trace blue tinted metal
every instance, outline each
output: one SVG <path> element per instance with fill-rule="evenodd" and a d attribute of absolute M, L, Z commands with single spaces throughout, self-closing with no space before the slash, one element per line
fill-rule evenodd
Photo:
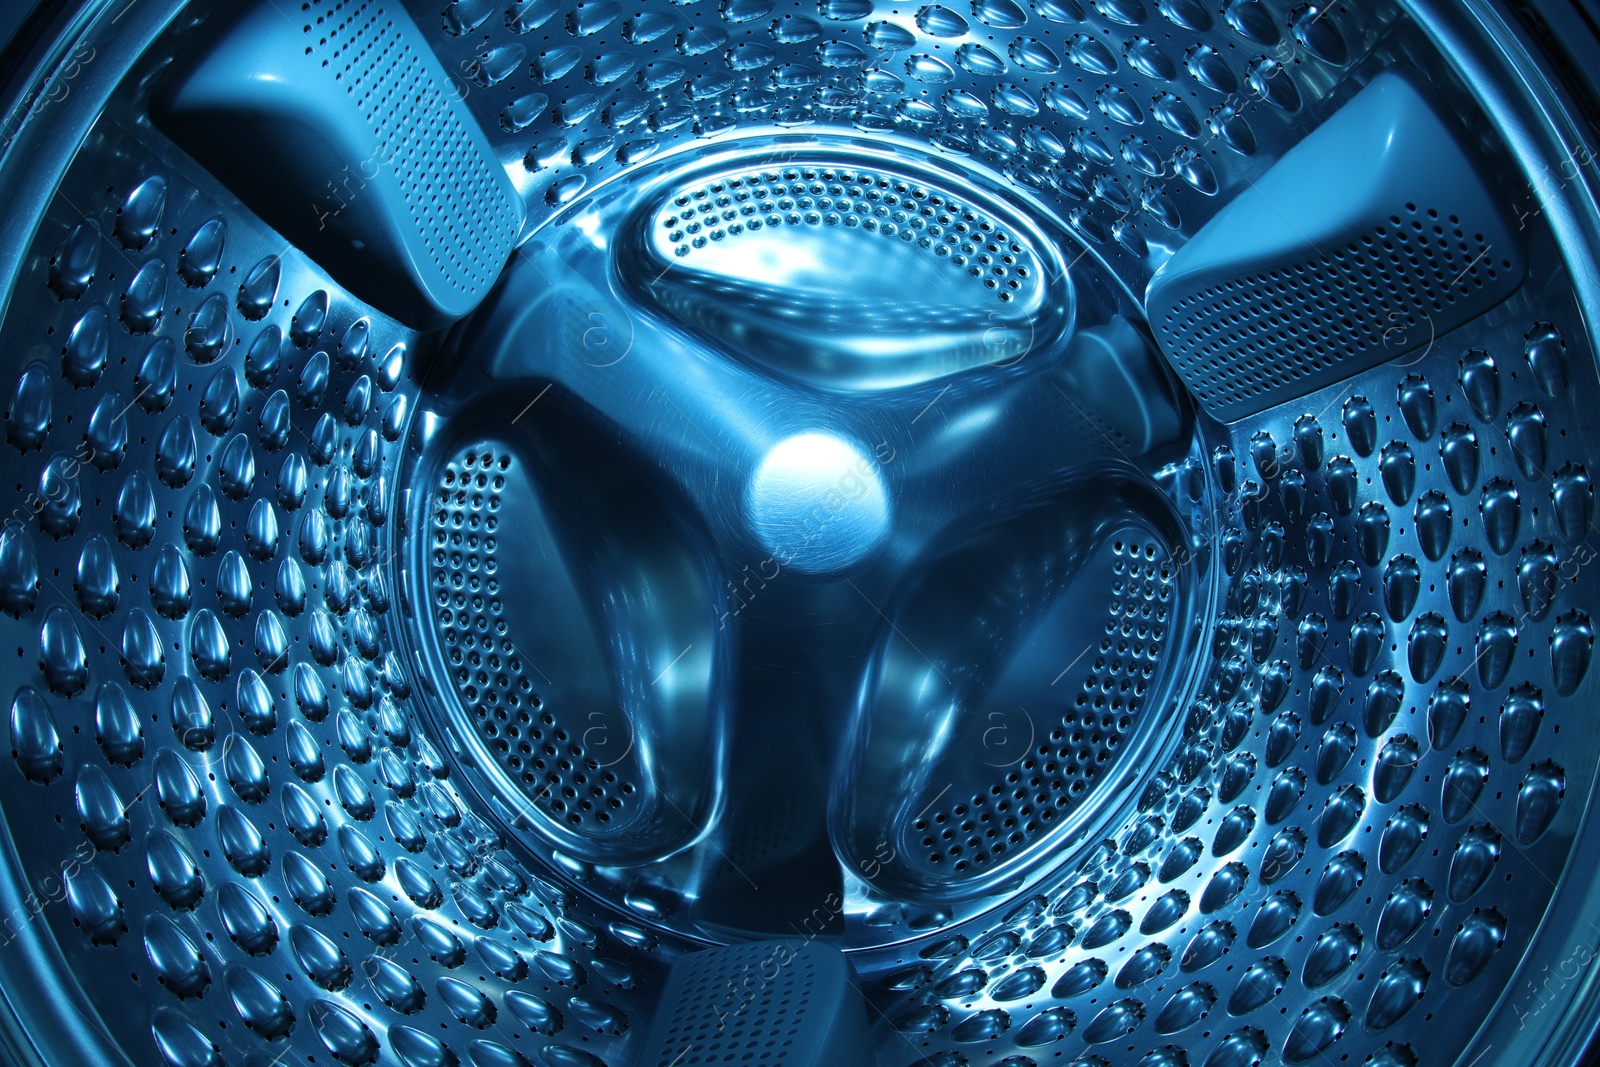
<path fill-rule="evenodd" d="M 0 760 L 5 1005 L 0 1044 L 19 1062 L 531 1064 L 679 1067 L 706 1060 L 905 1064 L 1557 1062 L 1586 1032 L 1593 887 L 1570 876 L 1591 852 L 1593 576 L 1593 248 L 1600 236 L 1578 124 L 1488 9 L 992 0 L 900 11 L 864 0 L 734 0 L 718 5 L 511 2 L 259 4 L 168 11 L 145 4 L 59 10 L 61 37 L 17 67 L 38 90 L 4 127 L 2 480 L 15 488 L 0 536 L 0 624 L 10 760 Z M 1255 286 L 1398 196 L 1482 236 L 1516 268 L 1460 295 L 1411 236 L 1393 290 L 1328 318 L 1323 273 Z M 1230 340 L 1216 373 L 1267 385 L 1231 412 L 1180 353 L 1268 313 L 1290 322 L 1264 352 Z M 1161 295 L 1202 281 L 1251 296 L 1190 330 L 1166 328 Z M 1405 307 L 1450 331 L 1374 362 L 1372 330 Z M 1315 374 L 1289 375 L 1295 327 L 1327 335 Z M 351 107 L 373 85 L 394 108 Z"/>

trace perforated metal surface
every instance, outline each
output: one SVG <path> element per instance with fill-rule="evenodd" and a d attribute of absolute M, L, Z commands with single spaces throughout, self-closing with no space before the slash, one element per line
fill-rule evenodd
<path fill-rule="evenodd" d="M 481 167 L 478 150 L 456 110 L 440 104 L 445 94 L 456 95 L 459 89 L 438 83 L 405 38 L 395 34 L 393 17 L 385 0 L 311 0 L 300 7 L 308 55 L 334 67 L 366 117 L 377 142 L 373 159 L 397 173 L 407 208 L 443 281 L 462 292 L 478 292 L 496 277 L 503 264 L 502 235 L 508 224 L 514 226 L 515 204 Z M 447 208 L 435 200 L 446 189 L 451 200 Z"/>
<path fill-rule="evenodd" d="M 523 155 L 533 196 L 555 206 L 634 164 L 685 142 L 768 126 L 797 132 L 832 123 L 870 136 L 903 135 L 980 161 L 1060 202 L 1074 230 L 1141 286 L 1150 242 L 1165 243 L 1169 226 L 1188 235 L 1257 170 L 1256 159 L 1274 156 L 1329 110 L 1328 89 L 1380 39 L 1398 12 L 1388 5 L 1275 11 L 1252 0 L 1214 7 L 1189 1 L 1120 4 L 983 2 L 959 8 L 933 5 L 891 11 L 853 2 L 760 3 L 634 11 L 603 3 L 575 7 L 468 0 L 446 5 L 441 55 L 469 89 L 465 100 L 505 153 Z M 422 26 L 433 26 L 438 5 L 408 4 Z"/>
<path fill-rule="evenodd" d="M 912 824 L 930 864 L 947 865 L 957 872 L 984 867 L 1011 851 L 1027 847 L 1086 798 L 1092 786 L 1115 757 L 1144 707 L 1146 693 L 1160 662 L 1174 599 L 1174 569 L 1161 546 L 1120 540 L 1113 545 L 1111 597 L 1103 639 L 1087 663 L 1070 665 L 1063 675 L 1083 676 L 1079 690 L 1055 727 L 995 785 L 952 806 L 931 806 Z"/>
<path fill-rule="evenodd" d="M 417 329 L 435 329 L 471 310 L 494 280 L 515 243 L 526 210 L 424 37 L 402 9 L 383 0 L 318 0 L 293 10 L 246 3 L 223 9 L 191 37 L 191 19 L 179 19 L 172 43 L 190 38 L 157 79 L 138 90 L 150 123 L 219 180 L 245 209 L 265 221 L 364 301 Z"/>
<path fill-rule="evenodd" d="M 1436 209 L 1407 203 L 1404 214 L 1391 215 L 1388 223 L 1342 247 L 1297 264 L 1239 278 L 1184 297 L 1167 311 L 1162 328 L 1179 341 L 1169 354 L 1201 401 L 1218 411 L 1246 406 L 1275 390 L 1293 390 L 1301 379 L 1315 378 L 1338 364 L 1396 348 L 1396 339 L 1421 340 L 1428 336 L 1431 319 L 1496 282 L 1513 266 L 1478 234 L 1467 233 L 1456 216 L 1441 217 Z"/>
<path fill-rule="evenodd" d="M 1215 1035 L 1218 1056 L 1301 1061 L 1348 1055 L 1380 1063 L 1416 1063 L 1428 1053 L 1417 1034 L 1449 1020 L 1439 998 L 1472 997 L 1515 963 L 1530 898 L 1550 890 L 1548 849 L 1562 849 L 1576 784 L 1570 757 L 1593 752 L 1593 737 L 1555 709 L 1590 662 L 1590 621 L 1577 604 L 1593 578 L 1580 563 L 1553 560 L 1589 536 L 1593 499 L 1576 467 L 1551 475 L 1558 458 L 1541 439 L 1529 452 L 1492 427 L 1506 410 L 1577 402 L 1562 366 L 1571 352 L 1524 304 L 1408 369 L 1311 397 L 1306 405 L 1239 426 L 1253 459 L 1217 452 L 1218 473 L 1244 507 L 1216 541 L 1231 577 L 1208 694 L 1193 707 L 1186 746 L 1140 804 L 1146 810 L 1058 896 L 1033 898 L 980 942 L 931 944 L 905 976 L 929 991 L 907 996 L 899 1025 L 945 1059 L 1016 1047 L 1032 1058 L 1078 1039 L 1107 1060 L 1161 1054 L 1162 1041 Z M 1414 479 L 1384 478 L 1385 458 L 1444 440 L 1444 462 L 1418 463 Z M 1350 478 L 1395 487 L 1394 497 L 1350 507 L 1336 485 Z M 1449 596 L 1459 623 L 1426 608 L 1429 587 Z M 1322 415 L 1344 410 L 1343 425 L 1322 426 Z M 1487 361 L 1473 341 L 1502 354 Z M 1455 515 L 1450 535 L 1436 515 Z"/>
<path fill-rule="evenodd" d="M 1152 279 L 1145 297 L 1153 331 L 1178 372 L 1212 416 L 1230 422 L 1418 350 L 1500 302 L 1522 282 L 1526 267 L 1522 230 L 1512 225 L 1502 186 L 1479 151 L 1468 146 L 1462 120 L 1413 74 L 1389 69 L 1376 75 L 1359 93 L 1277 162 L 1167 261 Z"/>
<path fill-rule="evenodd" d="M 758 943 L 737 947 L 711 965 L 695 968 L 674 1002 L 681 1022 L 670 1027 L 654 1062 L 663 1067 L 675 1064 L 707 1064 L 733 1062 L 789 1063 L 791 1048 L 808 1023 L 806 1015 L 817 977 L 810 955 L 779 951 L 782 946 Z"/>
<path fill-rule="evenodd" d="M 440 482 L 397 483 L 399 450 L 419 386 L 400 371 L 416 338 L 344 294 L 168 147 L 149 148 L 125 99 L 84 147 L 31 245 L 2 327 L 10 349 L 3 467 L 19 502 L 0 542 L 11 756 L 0 790 L 22 882 L 36 898 L 11 928 L 54 945 L 85 1019 L 135 1061 L 194 1067 L 221 1062 L 575 1064 L 629 1063 L 669 961 L 688 947 L 683 899 L 656 872 L 592 865 L 527 845 L 459 785 L 463 764 L 426 713 L 459 679 L 419 668 L 400 637 L 432 624 L 434 575 L 395 566 Z M 1131 642 L 1110 698 L 1144 674 L 1139 629 L 1201 632 L 1199 697 L 1175 709 L 1178 751 L 1142 777 L 1136 807 L 1059 870 L 980 915 L 893 902 L 849 911 L 883 1064 L 1411 1062 L 1454 1058 L 1495 1003 L 1553 1018 L 1565 992 L 1524 992 L 1541 922 L 1571 866 L 1594 770 L 1591 568 L 1594 356 L 1551 235 L 1538 230 L 1532 288 L 1404 367 L 1385 367 L 1226 429 L 1205 426 L 1206 454 L 1176 460 L 1160 477 L 1185 525 L 1184 557 L 1216 567 L 1216 601 L 1183 621 L 1117 615 L 1106 672 Z M 1248 111 L 1260 155 L 1314 120 L 1333 25 L 1354 56 L 1391 16 L 1336 8 L 1323 19 L 1232 3 L 1220 20 L 1190 5 L 1116 2 L 1058 29 L 1039 11 L 979 8 L 1075 57 L 1087 119 L 1059 119 L 1091 154 L 1051 172 L 1064 192 L 1105 179 L 1077 225 L 1091 236 L 1141 146 L 1093 154 L 1168 64 L 1196 114 L 1220 105 L 1294 18 L 1300 119 L 1265 98 Z M 578 114 L 590 61 L 661 25 L 660 43 L 727 20 L 721 11 L 623 13 L 550 7 L 538 69 L 558 47 L 590 51 L 537 91 L 511 76 L 467 99 L 493 120 L 512 93 L 539 91 Z M 615 154 L 584 166 L 570 153 L 610 106 L 570 127 L 544 111 L 502 146 L 560 137 L 564 153 L 529 186 L 537 199 L 571 176 L 616 173 Z M 961 136 L 983 158 L 1016 162 L 993 132 L 911 107 L 861 111 L 910 136 Z M 451 63 L 515 41 L 499 7 L 484 5 L 470 36 L 438 41 Z M 615 142 L 691 135 L 661 101 L 622 78 L 605 91 L 648 98 L 658 131 Z M 769 20 L 858 13 L 852 35 L 884 16 L 829 8 L 770 12 L 729 32 L 770 34 Z M 1211 159 L 1224 191 L 1249 169 L 1234 125 Z M 517 678 L 484 672 L 474 706 L 530 701 Z M 931 54 L 958 40 L 901 28 Z M 1030 118 L 990 109 L 1000 131 L 1028 129 Z M 998 30 L 995 57 L 1031 56 Z M 1201 205 L 1203 169 L 1176 196 Z M 460 29 L 477 8 L 457 3 L 444 24 Z M 514 8 L 523 28 L 546 9 Z M 1186 125 L 1169 100 L 1151 110 Z M 1147 557 L 1138 580 L 1160 589 Z"/>
<path fill-rule="evenodd" d="M 436 622 L 460 701 L 474 714 L 481 737 L 512 779 L 519 783 L 531 802 L 577 830 L 623 817 L 635 785 L 583 749 L 583 729 L 573 733 L 536 691 L 533 665 L 524 662 L 505 619 L 504 599 L 521 595 L 519 590 L 502 587 L 498 557 L 506 536 L 526 550 L 525 531 L 502 530 L 498 512 L 513 458 L 485 444 L 467 449 L 444 467 L 433 505 L 430 571 Z"/>
<path fill-rule="evenodd" d="M 60 939 L 67 964 L 84 975 L 93 1024 L 137 1061 L 191 1067 L 261 1055 L 368 1064 L 387 1048 L 421 1064 L 452 1043 L 474 1062 L 503 1063 L 533 1035 L 583 1025 L 552 1044 L 554 1060 L 627 1025 L 602 991 L 635 982 L 621 962 L 578 963 L 576 945 L 601 943 L 583 926 L 557 932 L 560 893 L 530 877 L 454 791 L 444 759 L 411 719 L 412 674 L 380 636 L 395 602 L 386 535 L 396 502 L 388 465 L 410 409 L 401 371 L 413 336 L 350 300 L 245 214 L 231 213 L 199 172 L 174 170 L 108 117 L 85 148 L 40 231 L 27 282 L 13 297 L 7 333 L 31 352 L 4 406 L 13 475 L 26 486 L 0 539 L 5 631 L 33 678 L 14 688 L 9 719 L 15 766 L 5 801 L 44 816 L 11 829 L 39 891 L 18 935 L 36 923 Z M 644 931 L 621 924 L 607 945 L 648 944 Z M 485 981 L 501 982 L 505 998 L 490 1002 Z"/>
<path fill-rule="evenodd" d="M 902 178 L 831 168 L 790 168 L 722 179 L 676 196 L 656 224 L 656 240 L 664 253 L 683 259 L 712 242 L 736 244 L 741 234 L 765 228 L 842 226 L 917 245 L 993 291 L 1000 303 L 1010 302 L 1026 287 L 1029 297 L 1038 286 L 1035 256 L 992 219 L 941 192 L 913 185 Z"/>

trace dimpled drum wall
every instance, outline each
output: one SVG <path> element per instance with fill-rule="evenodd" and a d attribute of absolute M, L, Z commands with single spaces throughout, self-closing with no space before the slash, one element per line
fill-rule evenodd
<path fill-rule="evenodd" d="M 0 1047 L 16 1064 L 477 1067 L 939 1067 L 1577 1064 L 1600 1020 L 1595 617 L 1600 611 L 1593 478 L 1600 465 L 1595 129 L 1600 33 L 1575 0 L 984 0 L 898 5 L 886 0 L 73 0 L 7 16 L 0 223 L 0 682 L 10 745 L 0 747 Z"/>

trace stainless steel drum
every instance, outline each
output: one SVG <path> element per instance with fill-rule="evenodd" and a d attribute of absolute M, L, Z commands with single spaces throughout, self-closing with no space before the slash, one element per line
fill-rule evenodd
<path fill-rule="evenodd" d="M 0 188 L 1 654 L 11 757 L 0 764 L 0 1043 L 13 1063 L 618 1067 L 704 1064 L 1229 1067 L 1262 1064 L 1578 1063 L 1599 1023 L 1595 685 L 1594 476 L 1599 454 L 1596 14 L 1571 1 L 983 0 L 896 6 L 886 0 L 76 0 L 8 12 Z"/>

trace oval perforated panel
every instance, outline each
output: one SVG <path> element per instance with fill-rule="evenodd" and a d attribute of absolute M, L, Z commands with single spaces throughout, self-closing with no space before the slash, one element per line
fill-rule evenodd
<path fill-rule="evenodd" d="M 655 242 L 662 255 L 686 259 L 713 241 L 736 247 L 742 234 L 788 227 L 843 227 L 915 244 L 990 289 L 1000 302 L 1011 302 L 1026 288 L 1025 297 L 1038 287 L 1036 258 L 996 221 L 940 191 L 919 187 L 901 178 L 845 169 L 791 168 L 727 177 L 679 194 L 662 210 L 655 223 Z"/>
<path fill-rule="evenodd" d="M 933 804 L 914 821 L 910 838 L 921 840 L 927 864 L 950 867 L 959 874 L 983 868 L 1009 852 L 1026 848 L 1084 801 L 1097 780 L 1115 757 L 1144 707 L 1147 690 L 1159 666 L 1174 600 L 1174 576 L 1171 562 L 1162 546 L 1123 539 L 1112 545 L 1110 599 L 1103 637 L 1085 664 L 1071 664 L 1062 673 L 1069 679 L 1081 678 L 1077 692 L 1057 723 L 997 784 L 952 806 Z"/>
<path fill-rule="evenodd" d="M 442 468 L 432 510 L 432 546 L 429 557 L 435 620 L 446 660 L 462 704 L 473 715 L 484 743 L 532 803 L 558 821 L 580 831 L 620 818 L 636 786 L 583 750 L 581 730 L 574 734 L 536 692 L 533 666 L 523 661 L 505 618 L 504 599 L 520 593 L 501 586 L 497 558 L 506 535 L 518 540 L 526 532 L 500 529 L 500 502 L 514 458 L 485 444 L 464 450 Z"/>

